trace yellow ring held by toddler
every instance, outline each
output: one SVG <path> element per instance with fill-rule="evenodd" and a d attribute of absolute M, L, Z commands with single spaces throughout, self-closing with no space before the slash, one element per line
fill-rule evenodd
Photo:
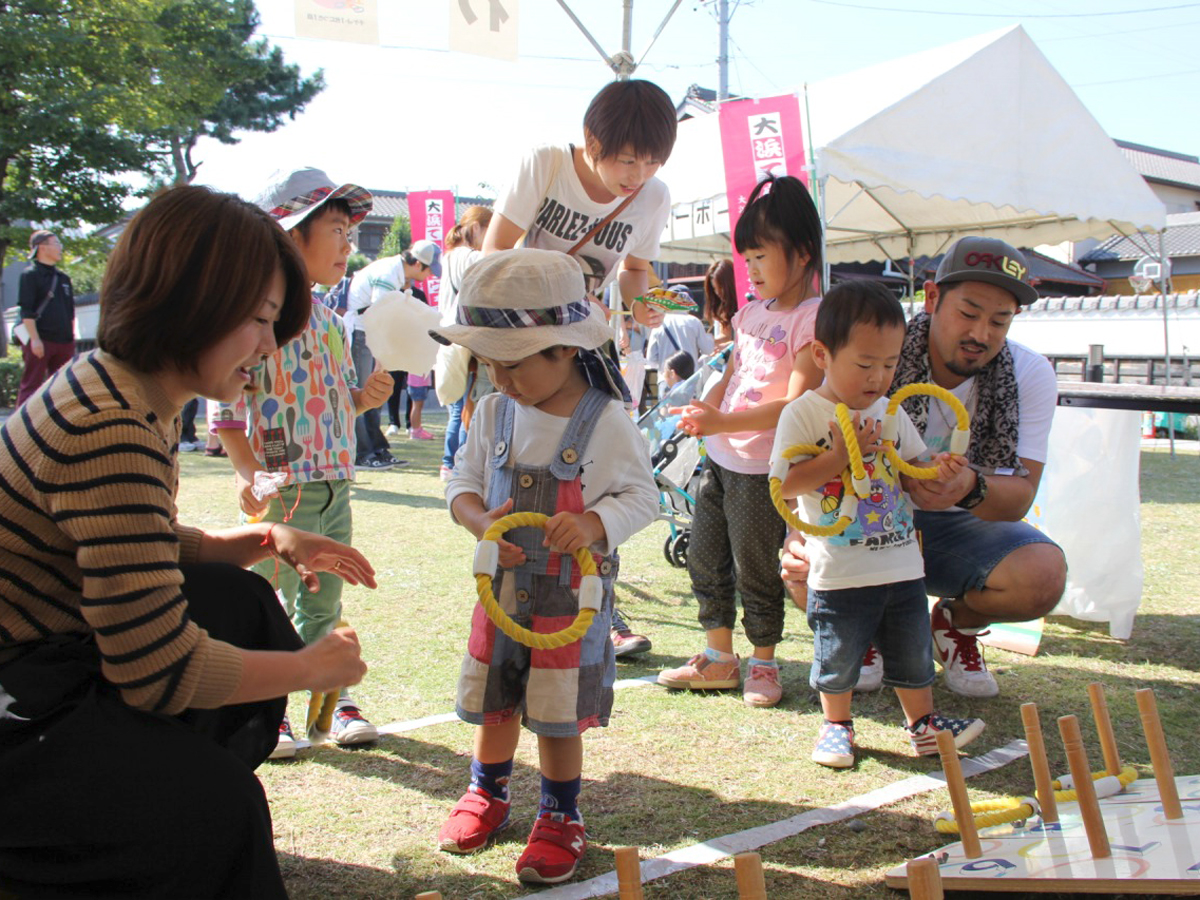
<path fill-rule="evenodd" d="M 493 593 L 493 581 L 498 563 L 498 539 L 510 530 L 519 527 L 543 527 L 550 517 L 540 513 L 523 512 L 510 514 L 499 519 L 490 526 L 477 546 L 474 569 L 479 600 L 492 622 L 505 634 L 522 645 L 537 649 L 554 649 L 579 641 L 589 628 L 601 604 L 603 589 L 592 554 L 586 547 L 578 549 L 572 555 L 579 567 L 581 574 L 579 594 L 580 608 L 575 620 L 566 628 L 554 633 L 536 633 L 517 624 L 500 606 Z"/>
<path fill-rule="evenodd" d="M 768 483 L 770 496 L 777 511 L 791 527 L 813 536 L 834 536 L 843 533 L 856 518 L 857 501 L 869 496 L 869 481 L 854 428 L 853 417 L 846 404 L 839 403 L 834 412 L 845 442 L 851 463 L 843 473 L 844 492 L 838 519 L 826 526 L 810 524 L 799 518 L 788 506 L 782 495 L 782 482 L 788 466 L 799 456 L 814 457 L 826 449 L 812 444 L 796 445 L 784 451 L 780 459 L 784 465 L 772 470 Z M 968 413 L 959 399 L 940 386 L 930 383 L 914 383 L 898 390 L 890 400 L 882 424 L 881 439 L 884 453 L 897 470 L 914 478 L 926 480 L 936 478 L 937 466 L 917 467 L 902 459 L 895 447 L 898 430 L 896 415 L 902 402 L 914 395 L 927 394 L 946 403 L 955 413 L 957 427 L 951 439 L 951 452 L 960 455 L 965 454 L 970 438 Z"/>

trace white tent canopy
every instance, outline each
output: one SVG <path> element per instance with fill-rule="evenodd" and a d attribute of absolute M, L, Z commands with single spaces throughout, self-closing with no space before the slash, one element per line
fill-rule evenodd
<path fill-rule="evenodd" d="M 1025 247 L 1142 231 L 1161 231 L 1166 221 L 1162 204 L 1019 25 L 807 86 L 799 95 L 806 144 L 814 149 L 816 183 L 823 187 L 828 261 L 849 262 L 938 255 L 960 235 L 989 235 Z M 662 241 L 662 262 L 703 262 L 732 253 L 717 114 L 681 122 L 678 140 L 663 175 L 676 201 Z"/>

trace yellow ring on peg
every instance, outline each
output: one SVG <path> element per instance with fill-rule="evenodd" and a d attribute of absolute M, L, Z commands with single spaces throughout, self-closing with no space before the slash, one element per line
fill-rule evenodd
<path fill-rule="evenodd" d="M 476 574 L 478 597 L 485 611 L 494 624 L 506 635 L 525 646 L 537 649 L 553 649 L 565 646 L 581 639 L 591 625 L 595 615 L 595 609 L 582 608 L 571 625 L 557 632 L 544 634 L 534 632 L 517 624 L 500 606 L 493 593 L 493 576 L 488 574 Z M 550 517 L 542 513 L 523 512 L 510 514 L 499 519 L 490 526 L 481 541 L 496 541 L 511 529 L 519 527 L 543 527 Z M 585 547 L 576 550 L 573 556 L 583 576 L 595 575 L 597 571 L 594 558 L 589 550 Z"/>
<path fill-rule="evenodd" d="M 887 415 L 895 415 L 904 400 L 917 395 L 927 395 L 944 402 L 955 413 L 957 429 L 956 435 L 963 435 L 966 439 L 960 438 L 965 453 L 965 446 L 969 437 L 969 415 L 961 401 L 949 391 L 935 384 L 929 383 L 912 383 L 893 393 L 887 408 Z M 900 472 L 919 480 L 929 480 L 937 477 L 937 466 L 915 466 L 900 457 L 893 440 L 884 440 L 884 454 Z"/>

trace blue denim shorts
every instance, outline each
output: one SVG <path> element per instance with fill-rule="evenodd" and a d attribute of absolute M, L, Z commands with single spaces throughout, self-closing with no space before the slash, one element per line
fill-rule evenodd
<path fill-rule="evenodd" d="M 411 399 L 414 401 L 426 401 L 430 389 L 428 386 L 418 387 L 408 386 L 407 390 Z"/>
<path fill-rule="evenodd" d="M 983 521 L 967 511 L 926 512 L 915 510 L 915 524 L 920 536 L 925 569 L 925 585 L 930 595 L 941 597 L 960 597 L 969 590 L 982 589 L 994 568 L 1007 556 L 1020 547 L 1029 544 L 1042 543 L 1059 546 L 1027 522 L 1003 522 Z"/>
<path fill-rule="evenodd" d="M 825 591 L 809 589 L 807 605 L 808 624 L 814 635 L 814 655 L 809 684 L 821 693 L 836 694 L 852 690 L 856 684 L 867 647 L 873 642 L 882 657 L 884 668 L 883 683 L 891 687 L 916 689 L 931 685 L 935 678 L 932 654 L 929 607 L 924 582 L 920 579 L 889 584 Z"/>

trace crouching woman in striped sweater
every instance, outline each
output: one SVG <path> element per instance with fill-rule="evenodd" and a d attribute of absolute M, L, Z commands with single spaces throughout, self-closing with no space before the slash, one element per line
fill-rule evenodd
<path fill-rule="evenodd" d="M 362 555 L 343 544 L 282 525 L 248 525 L 211 532 L 177 522 L 179 412 L 194 395 L 229 401 L 253 384 L 255 365 L 305 326 L 312 304 L 304 263 L 288 236 L 265 214 L 234 196 L 181 186 L 160 195 L 132 220 L 111 257 L 102 289 L 98 350 L 76 359 L 12 414 L 0 431 L 0 874 L 0 891 L 23 897 L 284 897 L 266 798 L 253 770 L 273 749 L 289 691 L 338 689 L 359 682 L 365 671 L 355 633 L 343 628 L 307 648 L 296 635 L 267 581 L 243 568 L 272 554 L 307 580 L 335 577 L 374 588 L 374 571 Z"/>

